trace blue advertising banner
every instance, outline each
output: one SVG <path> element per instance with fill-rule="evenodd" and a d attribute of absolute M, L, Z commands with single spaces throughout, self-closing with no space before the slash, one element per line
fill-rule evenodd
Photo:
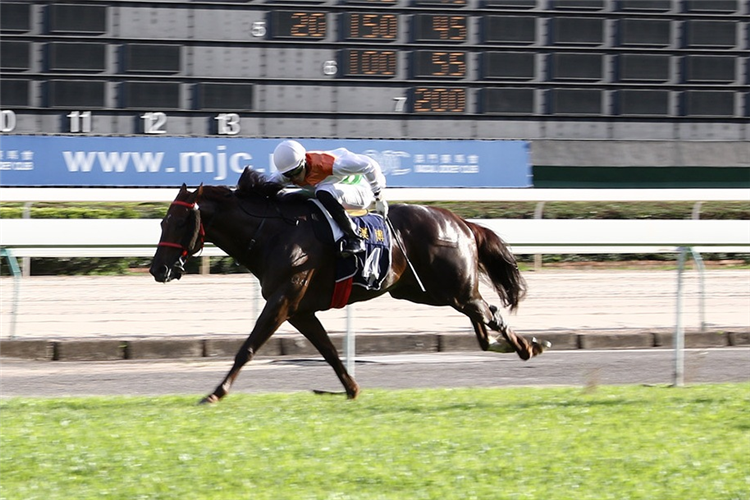
<path fill-rule="evenodd" d="M 264 172 L 272 172 L 272 153 L 280 139 L 148 137 L 6 136 L 0 137 L 0 185 L 26 187 L 69 186 L 166 187 L 179 186 L 184 182 L 193 187 L 201 183 L 234 185 L 246 165 Z M 299 140 L 309 150 L 328 150 L 341 147 L 373 157 L 380 163 L 389 187 L 528 187 L 532 184 L 528 143 L 523 141 L 505 141 L 345 140 Z"/>

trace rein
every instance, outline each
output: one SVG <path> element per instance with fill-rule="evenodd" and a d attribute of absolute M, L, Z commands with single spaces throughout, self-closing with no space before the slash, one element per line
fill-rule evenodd
<path fill-rule="evenodd" d="M 247 247 L 248 251 L 253 249 L 268 219 L 280 219 L 290 225 L 296 226 L 300 223 L 298 218 L 290 218 L 283 214 L 278 204 L 272 204 L 276 210 L 277 215 L 260 215 L 253 213 L 246 208 L 242 198 L 239 198 L 239 202 L 238 205 L 243 212 L 247 215 L 254 218 L 260 219 L 260 223 L 252 237 Z M 266 208 L 270 203 L 270 199 L 266 197 Z"/>
<path fill-rule="evenodd" d="M 239 201 L 238 205 L 245 214 L 251 217 L 261 219 L 263 224 L 267 219 L 280 219 L 289 225 L 296 226 L 300 223 L 299 218 L 294 218 L 286 216 L 282 211 L 278 203 L 271 203 L 270 198 L 266 197 L 266 206 L 271 205 L 276 209 L 276 215 L 260 215 L 252 212 L 246 208 L 244 201 L 242 197 L 238 197 Z"/>
<path fill-rule="evenodd" d="M 202 221 L 197 199 L 194 203 L 176 200 L 169 206 L 177 206 L 184 207 L 192 211 L 195 217 L 194 221 L 195 227 L 192 235 L 188 243 L 160 240 L 157 246 L 175 248 L 182 250 L 180 257 L 176 266 L 184 270 L 184 265 L 189 257 L 199 252 L 204 248 L 205 238 L 205 229 Z M 287 224 L 295 226 L 299 224 L 299 219 L 286 216 L 282 211 L 278 204 L 272 204 L 276 211 L 276 215 L 259 215 L 251 212 L 240 199 L 239 208 L 247 215 L 261 220 L 259 225 L 248 246 L 248 250 L 252 249 L 263 229 L 268 219 L 281 219 Z M 266 199 L 268 205 L 270 200 Z"/>

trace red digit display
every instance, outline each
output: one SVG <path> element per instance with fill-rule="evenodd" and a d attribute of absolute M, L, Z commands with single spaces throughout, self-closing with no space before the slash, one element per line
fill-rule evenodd
<path fill-rule="evenodd" d="M 398 35 L 398 16 L 394 14 L 370 13 L 346 13 L 344 16 L 344 32 L 346 40 L 358 40 L 386 41 L 395 40 Z"/>
<path fill-rule="evenodd" d="M 415 77 L 446 78 L 465 78 L 467 75 L 467 53 L 462 51 L 442 51 L 420 50 L 414 52 L 412 71 Z"/>
<path fill-rule="evenodd" d="M 413 97 L 412 102 L 413 112 L 418 113 L 464 113 L 467 109 L 467 90 L 463 88 L 425 87 L 418 87 L 413 89 Z"/>
<path fill-rule="evenodd" d="M 271 26 L 271 35 L 273 38 L 292 39 L 310 39 L 314 40 L 325 39 L 327 32 L 327 16 L 325 12 L 297 11 L 285 11 L 275 10 L 270 12 Z"/>
<path fill-rule="evenodd" d="M 392 50 L 346 49 L 342 51 L 344 67 L 344 76 L 357 76 L 380 77 L 391 78 L 395 77 L 397 68 L 397 62 L 396 52 Z"/>
<path fill-rule="evenodd" d="M 418 42 L 450 42 L 459 43 L 467 41 L 468 29 L 468 16 L 462 15 L 430 14 L 417 14 L 413 16 L 413 23 L 412 27 L 414 35 L 414 40 Z"/>

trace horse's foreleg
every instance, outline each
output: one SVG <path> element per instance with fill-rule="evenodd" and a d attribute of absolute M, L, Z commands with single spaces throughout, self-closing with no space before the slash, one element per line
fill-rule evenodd
<path fill-rule="evenodd" d="M 232 367 L 226 376 L 213 392 L 201 400 L 200 404 L 215 403 L 226 396 L 241 370 L 243 366 L 251 360 L 261 347 L 273 334 L 283 322 L 279 313 L 279 307 L 271 307 L 267 304 L 261 313 L 250 335 L 245 341 L 237 353 Z"/>
<path fill-rule="evenodd" d="M 257 339 L 259 336 L 250 335 L 246 340 L 236 355 L 231 369 L 223 380 L 212 393 L 201 400 L 200 404 L 215 403 L 227 395 L 232 385 L 239 374 L 243 366 L 252 360 L 257 349 L 268 339 L 273 332 L 270 332 L 262 342 Z"/>
<path fill-rule="evenodd" d="M 308 339 L 324 358 L 328 364 L 332 367 L 343 386 L 349 399 L 355 399 L 359 393 L 359 387 L 355 380 L 351 377 L 342 362 L 335 347 L 331 341 L 327 332 L 313 312 L 308 314 L 296 315 L 288 320 L 294 327 Z"/>

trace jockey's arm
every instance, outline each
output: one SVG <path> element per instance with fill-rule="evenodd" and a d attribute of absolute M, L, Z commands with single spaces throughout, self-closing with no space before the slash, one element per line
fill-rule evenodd
<path fill-rule="evenodd" d="M 266 175 L 266 178 L 268 181 L 276 183 L 286 187 L 292 184 L 289 178 L 285 177 L 284 175 L 277 171 Z"/>
<path fill-rule="evenodd" d="M 293 181 L 277 171 L 266 175 L 266 180 L 279 184 L 284 187 L 277 193 L 277 198 L 286 200 L 310 198 L 314 196 L 314 191 L 309 188 L 300 187 L 293 183 Z"/>
<path fill-rule="evenodd" d="M 373 159 L 365 155 L 357 154 L 344 150 L 345 152 L 338 157 L 333 167 L 333 173 L 337 175 L 352 175 L 361 174 L 365 176 L 374 194 L 379 195 L 386 186 L 386 181 L 379 164 Z"/>

